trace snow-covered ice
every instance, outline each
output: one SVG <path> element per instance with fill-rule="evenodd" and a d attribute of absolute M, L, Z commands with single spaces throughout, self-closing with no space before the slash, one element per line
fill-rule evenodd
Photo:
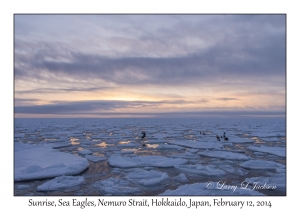
<path fill-rule="evenodd" d="M 50 143 L 45 145 L 51 147 L 54 149 L 56 149 L 66 147 L 72 146 L 73 145 L 68 142 L 59 142 L 55 143 Z"/>
<path fill-rule="evenodd" d="M 85 181 L 84 177 L 80 176 L 60 176 L 48 181 L 37 187 L 37 191 L 54 191 L 67 189 L 73 187 L 78 186 L 84 183 Z"/>
<path fill-rule="evenodd" d="M 79 149 L 78 154 L 83 156 L 88 155 L 94 154 L 93 153 L 93 152 L 87 149 L 82 149 L 84 150 L 80 150 Z"/>
<path fill-rule="evenodd" d="M 250 139 L 246 139 L 237 137 L 227 137 L 229 138 L 228 143 L 240 143 L 238 144 L 245 143 L 254 143 L 254 141 Z"/>
<path fill-rule="evenodd" d="M 176 145 L 160 144 L 162 145 L 157 146 L 156 149 L 160 149 L 165 150 L 163 149 L 169 150 L 167 149 L 172 150 L 180 150 L 185 149 L 183 147 Z"/>
<path fill-rule="evenodd" d="M 207 151 L 203 152 L 198 152 L 197 154 L 204 156 L 210 157 L 214 157 L 223 159 L 240 160 L 247 160 L 251 159 L 251 158 L 245 155 L 233 152 L 225 151 Z"/>
<path fill-rule="evenodd" d="M 130 182 L 123 179 L 110 177 L 110 178 L 95 182 L 93 185 L 94 188 L 105 195 L 130 195 L 134 193 L 136 193 L 140 191 L 139 189 L 134 187 L 130 187 Z"/>
<path fill-rule="evenodd" d="M 169 178 L 169 176 L 165 173 L 160 172 L 152 170 L 149 171 L 141 169 L 138 169 L 134 171 L 129 173 L 127 176 L 128 179 L 133 182 L 136 182 L 143 185 L 147 186 L 160 184 L 160 183 Z"/>
<path fill-rule="evenodd" d="M 19 143 L 15 143 L 15 162 L 14 181 L 21 181 L 37 179 L 49 178 L 64 175 L 76 175 L 80 173 L 86 169 L 89 165 L 87 159 L 83 158 L 70 154 L 58 151 L 51 148 L 42 146 L 34 145 L 30 145 Z"/>
<path fill-rule="evenodd" d="M 268 169 L 272 169 L 285 168 L 285 165 L 278 163 L 277 163 L 273 161 L 257 160 L 250 160 L 245 162 L 244 162 L 239 165 L 242 167 L 248 169 L 264 169 L 262 170 Z"/>
<path fill-rule="evenodd" d="M 254 146 L 249 146 L 248 149 L 255 151 L 268 153 L 271 154 L 276 155 L 282 157 L 286 157 L 286 148 L 280 147 L 275 147 L 259 146 L 260 147 Z"/>
<path fill-rule="evenodd" d="M 86 157 L 89 161 L 97 163 L 95 162 L 99 162 L 107 160 L 107 158 L 103 156 L 88 155 L 85 155 L 85 159 Z"/>
<path fill-rule="evenodd" d="M 195 165 L 181 165 L 175 166 L 175 168 L 181 171 L 183 171 L 189 173 L 202 175 L 213 176 L 220 176 L 225 175 L 225 173 L 224 171 L 217 168 L 216 166 L 212 165 L 206 165 L 206 166 L 199 164 Z"/>
<path fill-rule="evenodd" d="M 167 143 L 172 144 L 173 144 L 190 148 L 203 149 L 214 149 L 223 147 L 223 145 L 221 143 L 217 142 L 200 141 L 185 140 L 187 141 L 171 141 Z"/>
<path fill-rule="evenodd" d="M 187 163 L 187 160 L 180 158 L 169 158 L 162 156 L 147 156 L 127 157 L 123 157 L 119 155 L 112 155 L 108 160 L 109 165 L 113 166 L 114 167 L 126 168 L 131 167 L 148 166 L 163 167 L 174 167 L 174 166 Z"/>
<path fill-rule="evenodd" d="M 189 182 L 189 180 L 186 176 L 185 174 L 181 173 L 177 176 L 173 177 L 174 180 L 181 182 Z"/>

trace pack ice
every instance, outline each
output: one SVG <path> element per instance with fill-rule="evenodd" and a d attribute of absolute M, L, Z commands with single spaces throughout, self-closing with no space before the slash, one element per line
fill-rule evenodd
<path fill-rule="evenodd" d="M 21 142 L 15 142 L 15 162 L 14 181 L 22 181 L 38 179 L 50 178 L 65 175 L 76 175 L 88 168 L 89 164 L 86 158 L 81 157 L 66 153 L 47 147 L 38 145 L 34 145 L 24 144 Z"/>

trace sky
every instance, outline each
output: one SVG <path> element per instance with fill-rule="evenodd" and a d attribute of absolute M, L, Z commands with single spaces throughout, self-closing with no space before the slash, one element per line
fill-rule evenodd
<path fill-rule="evenodd" d="M 196 116 L 240 113 L 247 114 L 285 114 L 286 106 L 286 15 L 280 15 L 128 15 L 28 15 L 14 14 L 14 117 L 119 117 Z"/>

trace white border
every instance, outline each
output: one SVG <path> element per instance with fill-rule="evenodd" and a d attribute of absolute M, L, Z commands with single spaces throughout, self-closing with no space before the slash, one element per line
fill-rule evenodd
<path fill-rule="evenodd" d="M 1 205 L 3 209 L 15 209 L 15 207 L 21 207 L 17 209 L 33 209 L 28 204 L 29 197 L 14 197 L 13 194 L 13 100 L 13 14 L 18 13 L 198 13 L 236 13 L 240 14 L 247 13 L 276 13 L 287 14 L 287 147 L 288 151 L 287 160 L 287 197 L 226 197 L 227 200 L 250 200 L 254 201 L 263 199 L 272 201 L 273 205 L 271 209 L 281 209 L 290 206 L 297 206 L 299 181 L 296 179 L 298 164 L 296 163 L 297 155 L 298 130 L 299 125 L 296 120 L 299 115 L 298 112 L 299 79 L 298 75 L 299 67 L 299 31 L 300 21 L 298 5 L 295 1 L 254 0 L 250 1 L 231 0 L 189 1 L 161 1 L 157 0 L 147 1 L 130 0 L 124 1 L 120 0 L 102 1 L 97 0 L 89 1 L 64 1 L 59 0 L 45 1 L 29 0 L 25 1 L 17 0 L 5 0 L 1 2 L 0 10 L 1 34 L 1 58 L 0 84 L 1 96 L 1 130 L 4 134 L 1 139 L 2 143 L 1 162 Z M 113 197 L 114 200 L 123 200 L 131 197 Z M 215 197 L 197 197 L 202 200 L 211 200 Z M 98 197 L 90 197 L 95 201 Z M 71 199 L 71 197 L 62 197 L 65 199 Z M 41 200 L 45 197 L 37 197 Z M 52 199 L 59 199 L 59 197 L 55 197 Z"/>

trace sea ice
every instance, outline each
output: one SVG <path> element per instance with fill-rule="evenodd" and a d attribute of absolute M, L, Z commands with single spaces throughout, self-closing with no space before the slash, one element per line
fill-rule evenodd
<path fill-rule="evenodd" d="M 18 190 L 26 190 L 31 188 L 31 186 L 29 185 L 17 185 L 16 188 Z"/>
<path fill-rule="evenodd" d="M 221 143 L 217 142 L 200 141 L 197 141 L 187 140 L 185 141 L 171 141 L 167 143 L 172 144 L 173 144 L 186 147 L 200 149 L 212 149 L 224 147 L 223 146 Z"/>
<path fill-rule="evenodd" d="M 235 170 L 234 167 L 233 167 L 230 165 L 220 165 L 219 167 L 223 170 L 224 170 L 230 173 L 234 173 Z"/>
<path fill-rule="evenodd" d="M 80 151 L 79 149 L 78 154 L 83 156 L 88 155 L 94 154 L 93 153 L 93 152 L 89 150 L 85 149 L 81 150 Z"/>
<path fill-rule="evenodd" d="M 165 180 L 169 178 L 169 176 L 165 173 L 160 172 L 152 170 L 149 171 L 141 169 L 138 169 L 134 171 L 129 173 L 127 176 L 128 179 L 133 182 L 136 182 L 145 186 L 155 185 L 159 184 Z"/>
<path fill-rule="evenodd" d="M 68 142 L 59 142 L 55 143 L 43 144 L 46 146 L 53 147 L 51 148 L 56 149 L 66 147 L 72 146 L 73 145 Z"/>
<path fill-rule="evenodd" d="M 87 158 L 89 161 L 97 163 L 95 162 L 99 162 L 107 160 L 107 158 L 102 156 L 88 155 L 86 155 L 85 158 Z"/>
<path fill-rule="evenodd" d="M 182 171 L 195 174 L 211 176 L 218 176 L 225 175 L 225 173 L 224 171 L 217 168 L 216 166 L 212 165 L 206 165 L 206 166 L 199 164 L 195 164 L 197 165 L 181 165 L 175 166 L 175 168 L 181 171 Z"/>
<path fill-rule="evenodd" d="M 263 141 L 268 142 L 277 142 L 281 140 L 277 137 L 263 137 L 265 138 L 259 138 Z"/>
<path fill-rule="evenodd" d="M 76 142 L 80 143 L 80 146 L 91 146 L 92 145 L 101 143 L 101 141 L 93 141 L 85 139 L 83 140 L 79 140 Z"/>
<path fill-rule="evenodd" d="M 239 188 L 235 188 L 235 186 L 229 186 L 228 188 L 224 188 L 222 189 L 219 183 L 215 182 L 211 182 L 207 183 L 198 183 L 182 185 L 175 190 L 167 190 L 163 193 L 159 195 L 168 196 L 172 195 L 177 196 L 221 196 L 225 195 L 236 196 L 243 195 L 247 196 L 252 195 L 256 196 L 261 195 L 265 195 L 261 193 L 253 190 Z"/>
<path fill-rule="evenodd" d="M 245 143 L 253 143 L 256 141 L 249 139 L 242 138 L 236 137 L 227 137 L 229 138 L 228 142 L 235 143 L 240 143 L 238 144 Z"/>
<path fill-rule="evenodd" d="M 85 179 L 81 176 L 60 176 L 48 181 L 41 185 L 37 187 L 37 191 L 53 191 L 67 189 L 73 187 L 78 186 L 84 183 L 85 181 Z"/>
<path fill-rule="evenodd" d="M 172 178 L 176 181 L 183 182 L 189 182 L 189 180 L 186 176 L 185 174 L 181 173 L 177 176 L 176 176 Z"/>
<path fill-rule="evenodd" d="M 275 155 L 282 157 L 286 157 L 286 148 L 282 147 L 272 147 L 262 146 L 258 147 L 254 146 L 250 146 L 247 148 L 253 151 L 255 151 L 267 153 Z"/>
<path fill-rule="evenodd" d="M 196 154 L 192 153 L 188 151 L 184 152 L 186 153 L 179 153 L 171 155 L 170 157 L 178 158 L 191 159 L 196 159 L 200 158 L 200 156 Z"/>
<path fill-rule="evenodd" d="M 162 133 L 155 133 L 157 134 L 153 134 L 152 136 L 157 139 L 161 139 L 159 140 L 165 139 L 166 135 Z"/>
<path fill-rule="evenodd" d="M 233 152 L 225 151 L 207 151 L 203 152 L 198 152 L 197 154 L 204 156 L 210 157 L 214 157 L 223 159 L 240 160 L 247 160 L 251 159 L 251 158 L 245 155 Z"/>
<path fill-rule="evenodd" d="M 180 146 L 176 145 L 161 144 L 161 146 L 160 144 L 157 148 L 156 146 L 156 149 L 167 150 L 179 150 L 186 149 Z"/>
<path fill-rule="evenodd" d="M 128 142 L 130 143 L 122 144 L 118 144 L 117 147 L 120 148 L 134 148 L 139 147 L 139 145 L 134 143 Z"/>
<path fill-rule="evenodd" d="M 51 148 L 38 145 L 32 145 L 24 144 L 20 143 L 15 143 L 14 166 L 15 167 L 14 174 L 14 180 L 19 181 L 32 180 L 37 179 L 50 178 L 63 175 L 75 175 L 80 173 L 86 169 L 89 165 L 87 159 L 77 156 L 59 151 Z"/>
<path fill-rule="evenodd" d="M 25 134 L 23 133 L 15 133 L 14 136 L 14 138 L 24 138 L 25 136 Z"/>
<path fill-rule="evenodd" d="M 167 143 L 167 141 L 163 139 L 158 139 L 160 140 L 148 140 L 144 142 L 147 144 L 154 144 Z"/>
<path fill-rule="evenodd" d="M 127 195 L 135 193 L 140 191 L 138 188 L 130 187 L 130 182 L 119 178 L 115 178 L 111 177 L 109 178 L 104 180 L 98 181 L 93 184 L 94 189 L 95 188 L 106 195 Z"/>
<path fill-rule="evenodd" d="M 187 160 L 179 158 L 169 158 L 162 156 L 147 156 L 127 157 L 123 157 L 119 155 L 112 155 L 108 160 L 109 165 L 113 167 L 127 168 L 132 167 L 147 166 L 166 167 L 173 167 L 180 164 L 186 164 Z"/>
<path fill-rule="evenodd" d="M 196 153 L 200 150 L 196 149 L 188 149 L 189 152 L 194 153 Z"/>
<path fill-rule="evenodd" d="M 244 162 L 239 165 L 242 167 L 248 169 L 270 169 L 285 168 L 286 166 L 282 164 L 277 163 L 272 161 L 258 160 L 251 160 Z"/>

